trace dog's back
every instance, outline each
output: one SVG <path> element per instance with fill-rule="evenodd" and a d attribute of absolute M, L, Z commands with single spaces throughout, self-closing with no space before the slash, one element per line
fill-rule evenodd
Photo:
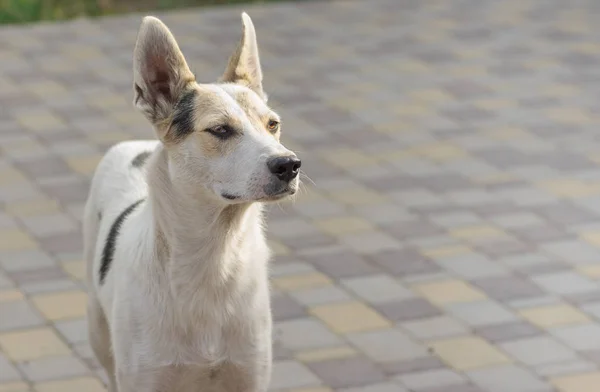
<path fill-rule="evenodd" d="M 146 197 L 148 193 L 144 167 L 151 153 L 158 146 L 158 141 L 129 141 L 116 144 L 104 155 L 95 172 L 84 213 L 84 240 L 85 256 L 87 265 L 89 289 L 95 291 L 98 287 L 101 259 L 111 228 L 119 216 L 133 203 Z"/>

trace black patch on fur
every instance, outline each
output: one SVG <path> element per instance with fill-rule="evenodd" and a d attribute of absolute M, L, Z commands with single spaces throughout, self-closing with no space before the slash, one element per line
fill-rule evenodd
<path fill-rule="evenodd" d="M 103 250 L 100 268 L 99 272 L 100 274 L 99 280 L 101 285 L 104 281 L 105 277 L 109 270 L 111 265 L 116 247 L 116 241 L 119 234 L 119 231 L 126 218 L 134 211 L 137 206 L 146 199 L 140 199 L 132 204 L 119 215 L 111 227 Z"/>
<path fill-rule="evenodd" d="M 194 120 L 195 102 L 197 94 L 196 90 L 190 90 L 185 92 L 175 107 L 171 126 L 175 139 L 179 140 L 190 134 L 194 131 Z"/>
<path fill-rule="evenodd" d="M 144 151 L 139 154 L 132 160 L 131 165 L 134 167 L 139 168 L 143 166 L 150 155 L 151 155 L 152 151 Z"/>

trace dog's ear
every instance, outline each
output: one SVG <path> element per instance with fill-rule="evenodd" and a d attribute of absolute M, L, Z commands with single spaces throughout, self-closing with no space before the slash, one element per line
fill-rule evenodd
<path fill-rule="evenodd" d="M 262 75 L 255 29 L 252 21 L 249 15 L 242 12 L 243 31 L 243 35 L 234 53 L 230 58 L 226 70 L 221 79 L 224 82 L 236 83 L 244 85 L 256 92 L 260 96 L 266 99 L 265 95 L 262 88 Z"/>
<path fill-rule="evenodd" d="M 175 105 L 188 85 L 195 80 L 174 37 L 165 24 L 155 17 L 147 16 L 144 17 L 139 30 L 134 51 L 133 65 L 134 77 L 134 105 L 156 126 L 170 117 Z"/>

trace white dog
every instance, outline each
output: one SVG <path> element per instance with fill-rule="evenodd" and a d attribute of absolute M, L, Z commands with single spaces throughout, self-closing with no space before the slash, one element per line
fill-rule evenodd
<path fill-rule="evenodd" d="M 272 326 L 267 269 L 269 251 L 263 234 L 262 205 L 266 202 L 280 200 L 298 191 L 300 160 L 280 143 L 280 118 L 266 104 L 254 26 L 249 16 L 243 13 L 243 37 L 218 84 L 197 84 L 170 30 L 158 18 L 143 18 L 134 52 L 134 104 L 153 124 L 158 140 L 123 142 L 111 148 L 100 162 L 93 179 L 84 215 L 84 241 L 89 283 L 88 321 L 91 346 L 109 378 L 111 392 L 262 392 L 268 388 L 271 369 L 271 336 Z"/>

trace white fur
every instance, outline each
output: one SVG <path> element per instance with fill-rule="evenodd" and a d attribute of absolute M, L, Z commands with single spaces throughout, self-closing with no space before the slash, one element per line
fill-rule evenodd
<path fill-rule="evenodd" d="M 206 157 L 193 134 L 178 143 L 163 143 L 162 116 L 168 116 L 172 105 L 164 99 L 157 109 L 143 101 L 151 92 L 143 86 L 135 104 L 151 119 L 160 120 L 153 124 L 160 140 L 123 142 L 112 147 L 101 160 L 93 179 L 84 214 L 84 251 L 88 266 L 89 299 L 88 310 L 90 342 L 99 361 L 106 370 L 110 381 L 110 392 L 131 392 L 265 392 L 268 386 L 271 368 L 271 318 L 267 268 L 269 253 L 263 233 L 261 199 L 265 196 L 261 186 L 268 182 L 271 175 L 265 166 L 267 158 L 289 152 L 273 137 L 259 128 L 236 102 L 236 93 L 257 101 L 252 104 L 254 112 L 270 113 L 263 100 L 260 79 L 238 85 L 209 85 L 220 94 L 215 105 L 231 111 L 244 131 L 238 142 L 224 155 Z M 118 235 L 112 263 L 103 283 L 99 282 L 99 270 L 106 239 L 113 223 L 126 208 L 140 199 L 145 199 L 125 220 Z M 167 34 L 157 21 L 146 18 L 138 40 L 147 39 L 143 32 L 152 30 L 152 34 Z M 131 163 L 137 155 L 145 151 L 153 152 L 143 167 L 133 167 Z M 254 28 L 244 15 L 245 35 L 250 31 L 251 43 L 256 47 Z M 230 201 L 220 197 L 224 191 L 241 195 L 240 200 Z M 164 40 L 168 50 L 174 50 L 175 41 L 170 37 Z M 258 51 L 254 49 L 251 64 L 258 68 Z M 299 183 L 297 179 L 290 183 L 290 193 L 295 192 Z M 143 60 L 135 69 L 145 70 Z M 254 73 L 263 79 L 259 67 Z M 244 65 L 234 64 L 238 71 Z"/>

